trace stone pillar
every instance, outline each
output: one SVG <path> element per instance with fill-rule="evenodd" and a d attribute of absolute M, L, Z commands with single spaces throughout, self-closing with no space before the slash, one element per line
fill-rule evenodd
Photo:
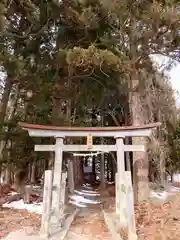
<path fill-rule="evenodd" d="M 52 187 L 52 172 L 51 170 L 47 170 L 46 172 L 45 170 L 44 185 L 43 202 L 42 216 L 41 223 L 41 228 L 40 230 L 41 236 L 48 239 L 49 235 L 49 223 L 51 211 L 51 205 Z"/>
<path fill-rule="evenodd" d="M 67 173 L 65 172 L 66 173 L 62 173 L 61 187 L 60 192 L 60 213 L 58 213 L 62 215 L 59 217 L 63 217 L 63 215 L 65 207 L 65 198 L 66 184 Z"/>
<path fill-rule="evenodd" d="M 59 219 L 60 203 L 60 197 L 61 191 L 60 193 L 61 188 L 62 172 L 62 164 L 63 158 L 62 160 L 63 154 L 63 150 L 62 152 L 63 146 L 63 138 L 58 138 L 56 139 L 55 150 L 55 159 L 54 164 L 53 181 L 53 187 L 52 198 L 52 202 L 53 216 L 55 216 L 57 221 Z"/>
<path fill-rule="evenodd" d="M 121 226 L 125 226 L 127 225 L 127 221 L 126 204 L 126 189 L 125 172 L 125 168 L 124 151 L 124 147 L 123 138 L 116 138 L 117 152 L 117 174 L 116 181 L 119 181 L 115 184 L 117 184 L 117 196 L 115 197 L 118 197 L 117 201 L 117 205 L 119 209 L 117 209 L 117 212 L 120 216 L 120 224 Z"/>

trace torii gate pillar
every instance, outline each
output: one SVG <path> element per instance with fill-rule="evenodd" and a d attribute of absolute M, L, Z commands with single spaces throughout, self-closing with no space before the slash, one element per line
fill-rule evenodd
<path fill-rule="evenodd" d="M 105 151 L 109 152 L 116 151 L 117 153 L 117 169 L 118 171 L 116 175 L 116 195 L 117 199 L 116 204 L 116 210 L 120 218 L 120 224 L 122 225 L 126 224 L 127 220 L 127 192 L 126 185 L 127 175 L 125 171 L 124 154 L 125 151 L 131 152 L 129 151 L 138 152 L 145 151 L 145 145 L 124 145 L 123 138 L 128 137 L 150 137 L 152 130 L 156 128 L 162 124 L 158 123 L 153 123 L 145 125 L 140 126 L 118 127 L 87 128 L 85 127 L 66 127 L 48 126 L 32 124 L 22 123 L 18 124 L 30 133 L 28 134 L 33 137 L 53 137 L 57 140 L 55 145 L 35 145 L 35 151 L 54 151 L 55 153 L 54 177 L 53 178 L 53 187 L 52 210 L 55 206 L 55 212 L 59 215 L 60 205 L 61 204 L 60 197 L 61 196 L 60 189 L 61 182 L 62 162 L 62 155 L 63 151 L 82 152 L 80 151 L 86 152 L 90 150 L 93 151 Z M 88 137 L 90 133 L 91 137 L 113 137 L 117 140 L 115 145 L 93 145 L 92 141 L 90 142 L 92 145 L 90 149 L 89 149 L 88 145 L 67 145 L 63 144 L 63 138 L 68 137 Z"/>
<path fill-rule="evenodd" d="M 126 197 L 125 178 L 125 171 L 124 146 L 123 139 L 122 137 L 118 137 L 117 139 L 116 137 L 117 155 L 117 165 L 116 182 L 116 213 L 119 214 L 120 218 L 120 223 L 123 225 L 125 225 L 127 221 L 126 212 Z"/>
<path fill-rule="evenodd" d="M 53 210 L 55 215 L 59 214 L 59 210 L 61 209 L 61 197 L 60 199 L 61 191 L 60 191 L 62 176 L 62 170 L 63 152 L 63 138 L 56 138 L 55 151 L 54 171 L 53 174 L 53 187 L 52 198 L 52 202 Z M 57 215 L 56 217 L 58 218 Z"/>

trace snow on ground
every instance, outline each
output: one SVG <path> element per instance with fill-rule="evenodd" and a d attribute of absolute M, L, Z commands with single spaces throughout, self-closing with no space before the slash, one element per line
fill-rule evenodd
<path fill-rule="evenodd" d="M 179 184 L 180 180 L 180 174 L 174 174 L 173 177 L 173 182 L 178 182 Z"/>
<path fill-rule="evenodd" d="M 29 204 L 24 203 L 23 199 L 22 199 L 18 201 L 14 201 L 10 203 L 7 203 L 3 204 L 3 207 L 6 208 L 11 208 L 21 210 L 26 209 L 28 212 L 33 213 L 42 214 L 42 203 L 37 203 L 39 204 L 35 203 Z"/>
<path fill-rule="evenodd" d="M 77 195 L 73 195 L 69 197 L 71 198 L 70 199 L 80 203 L 93 204 L 97 204 L 101 202 L 98 201 L 89 199 L 82 196 Z"/>
<path fill-rule="evenodd" d="M 152 198 L 156 198 L 162 200 L 166 200 L 168 198 L 169 194 L 167 191 L 160 192 L 152 191 L 151 192 L 150 197 Z"/>
<path fill-rule="evenodd" d="M 152 190 L 150 194 L 150 198 L 156 198 L 160 200 L 167 200 L 169 196 L 171 196 L 178 192 L 180 192 L 180 188 L 172 186 L 173 185 L 169 185 L 167 189 L 168 190 L 160 191 L 156 191 Z"/>
<path fill-rule="evenodd" d="M 89 204 L 93 205 L 101 203 L 97 199 L 98 196 L 100 196 L 99 192 L 95 190 L 88 184 L 84 184 L 82 189 L 75 190 L 73 195 L 69 196 L 69 203 L 77 207 L 84 208 L 88 207 Z M 27 204 L 21 199 L 22 200 L 12 202 L 10 203 L 6 203 L 2 206 L 5 208 L 10 208 L 22 210 L 22 209 L 26 209 L 28 212 L 42 214 L 42 202 L 38 203 L 35 203 Z M 156 198 L 160 200 L 165 200 L 170 196 L 176 193 L 176 192 L 180 192 L 180 188 L 169 185 L 168 190 L 164 191 L 151 191 L 150 196 L 152 198 Z M 175 174 L 173 177 L 174 182 L 180 182 L 180 174 Z M 11 194 L 15 194 L 13 191 Z"/>
<path fill-rule="evenodd" d="M 168 197 L 173 195 L 174 194 L 178 192 L 180 192 L 180 188 L 178 187 L 172 186 L 172 184 L 169 184 L 169 186 L 167 186 L 167 190 L 161 191 L 156 191 L 152 190 L 150 194 L 150 197 L 159 199 L 160 200 L 166 200 Z M 180 174 L 176 173 L 178 174 L 174 174 L 173 177 L 173 182 L 176 183 L 180 183 Z"/>
<path fill-rule="evenodd" d="M 88 185 L 89 186 L 84 185 L 84 189 L 80 190 L 75 190 L 74 194 L 70 196 L 69 197 L 69 203 L 77 207 L 83 208 L 88 207 L 89 204 L 99 204 L 100 202 L 95 199 L 92 199 L 93 198 L 100 195 L 98 192 L 92 190 L 92 188 Z M 42 207 L 43 203 L 42 202 L 38 203 L 34 203 L 28 204 L 24 203 L 23 199 L 21 199 L 21 200 L 3 204 L 3 207 L 6 208 L 18 209 L 19 210 L 26 209 L 28 212 L 33 213 L 42 214 Z M 11 193 L 14 194 L 16 193 Z M 91 199 L 89 199 L 90 197 Z"/>
<path fill-rule="evenodd" d="M 75 206 L 85 208 L 86 206 L 87 208 L 89 204 L 99 204 L 100 202 L 96 200 L 96 197 L 101 195 L 96 191 L 93 191 L 89 184 L 85 185 L 84 183 L 83 188 L 84 189 L 76 190 L 75 189 L 74 194 L 69 197 L 69 203 L 70 203 Z"/>
<path fill-rule="evenodd" d="M 80 190 L 75 190 L 74 192 L 80 195 L 93 196 L 100 196 L 100 194 L 96 192 L 84 190 L 78 191 Z"/>

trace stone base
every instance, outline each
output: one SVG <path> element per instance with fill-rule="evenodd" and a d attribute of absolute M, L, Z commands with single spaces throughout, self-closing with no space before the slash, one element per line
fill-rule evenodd
<path fill-rule="evenodd" d="M 105 222 L 108 227 L 109 230 L 112 235 L 113 239 L 116 240 L 122 240 L 120 233 L 120 229 L 121 227 L 119 221 L 120 223 L 120 220 L 119 215 L 118 215 L 115 213 L 108 213 L 104 211 L 103 211 Z"/>
<path fill-rule="evenodd" d="M 60 226 L 56 225 L 52 225 L 50 228 L 49 240 L 63 240 L 66 236 L 71 225 L 79 211 L 77 208 L 72 214 L 68 215 L 63 219 L 59 225 Z"/>

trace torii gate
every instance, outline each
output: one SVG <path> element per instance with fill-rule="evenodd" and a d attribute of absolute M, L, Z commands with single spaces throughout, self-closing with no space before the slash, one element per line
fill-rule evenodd
<path fill-rule="evenodd" d="M 33 137 L 54 137 L 56 141 L 55 145 L 35 145 L 35 151 L 51 151 L 55 152 L 55 158 L 53 178 L 52 203 L 52 209 L 54 210 L 55 216 L 58 216 L 60 209 L 60 192 L 62 169 L 62 155 L 63 151 L 80 152 L 95 151 L 99 151 L 103 152 L 105 150 L 106 152 L 117 151 L 117 168 L 116 185 L 119 186 L 116 192 L 116 211 L 120 218 L 120 222 L 123 226 L 127 221 L 127 217 L 125 212 L 126 208 L 126 202 L 127 198 L 123 187 L 125 183 L 125 173 L 124 152 L 128 151 L 145 151 L 145 146 L 139 145 L 124 145 L 123 140 L 126 137 L 150 137 L 153 129 L 155 129 L 161 125 L 161 123 L 153 123 L 140 126 L 116 127 L 61 127 L 41 125 L 32 124 L 24 123 L 20 122 L 19 124 L 23 129 L 28 131 L 29 135 Z M 87 137 L 87 145 L 65 145 L 62 140 L 66 137 Z M 115 145 L 93 145 L 93 137 L 113 137 L 117 140 Z"/>

